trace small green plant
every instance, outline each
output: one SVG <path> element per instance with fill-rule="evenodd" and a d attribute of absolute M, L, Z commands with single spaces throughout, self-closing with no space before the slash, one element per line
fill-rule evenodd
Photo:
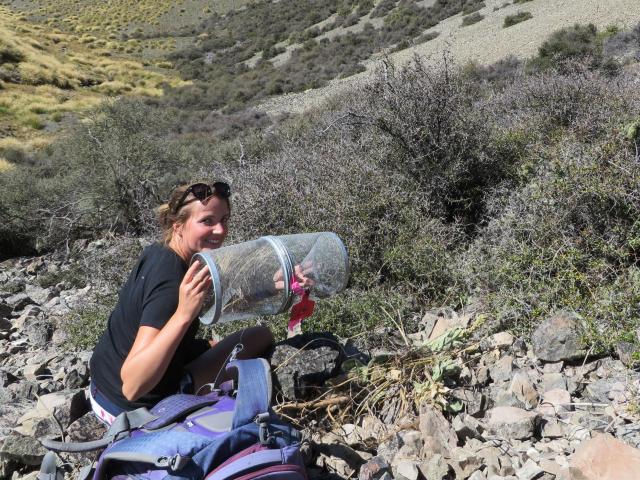
<path fill-rule="evenodd" d="M 463 17 L 462 22 L 462 26 L 468 26 L 479 22 L 484 19 L 483 15 L 477 12 L 476 12 L 469 15 Z"/>
<path fill-rule="evenodd" d="M 103 303 L 89 307 L 82 308 L 73 312 L 63 319 L 62 323 L 62 327 L 67 336 L 66 343 L 69 348 L 73 350 L 90 350 L 94 348 L 105 329 L 112 308 L 115 302 L 115 298 L 103 299 Z"/>
<path fill-rule="evenodd" d="M 506 16 L 504 20 L 503 27 L 507 28 L 517 24 L 533 18 L 533 16 L 530 12 L 526 11 L 520 11 L 515 14 Z"/>

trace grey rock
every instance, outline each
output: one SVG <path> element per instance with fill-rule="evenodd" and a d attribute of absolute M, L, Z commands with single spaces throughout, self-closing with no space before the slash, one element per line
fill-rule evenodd
<path fill-rule="evenodd" d="M 78 389 L 59 392 L 43 395 L 38 398 L 38 403 L 37 408 L 49 414 L 53 414 L 59 423 L 65 428 L 89 411 L 89 405 L 86 398 L 84 390 Z"/>
<path fill-rule="evenodd" d="M 463 444 L 470 438 L 484 440 L 483 434 L 486 430 L 486 426 L 472 416 L 463 413 L 458 415 L 453 419 L 452 424 L 458 438 Z"/>
<path fill-rule="evenodd" d="M 13 374 L 6 370 L 0 368 L 0 391 L 1 391 L 10 384 L 16 381 L 17 379 Z"/>
<path fill-rule="evenodd" d="M 555 362 L 545 363 L 543 366 L 543 372 L 546 374 L 556 373 L 560 373 L 564 367 L 564 363 L 565 362 L 561 361 L 559 362 Z"/>
<path fill-rule="evenodd" d="M 25 332 L 29 339 L 29 341 L 32 346 L 41 347 L 46 345 L 51 339 L 54 329 L 52 324 L 49 321 L 41 320 L 28 323 Z"/>
<path fill-rule="evenodd" d="M 470 415 L 482 417 L 487 408 L 487 400 L 484 394 L 480 391 L 461 388 L 452 391 L 451 394 L 452 398 L 459 400 L 463 403 L 466 413 Z"/>
<path fill-rule="evenodd" d="M 102 438 L 107 429 L 105 425 L 101 423 L 93 412 L 90 411 L 85 414 L 70 424 L 66 432 L 70 442 L 83 442 L 95 440 Z M 95 461 L 99 455 L 99 451 L 85 452 L 73 456 L 76 463 L 85 464 Z M 308 442 L 302 444 L 308 446 Z"/>
<path fill-rule="evenodd" d="M 0 302 L 0 318 L 6 318 L 10 316 L 13 310 L 13 307 L 3 302 Z"/>
<path fill-rule="evenodd" d="M 550 416 L 558 416 L 572 410 L 571 401 L 571 395 L 567 390 L 561 389 L 552 389 L 544 393 L 542 401 L 537 410 L 543 415 Z"/>
<path fill-rule="evenodd" d="M 385 473 L 389 473 L 390 466 L 385 459 L 379 456 L 376 456 L 361 466 L 358 476 L 358 480 L 377 480 Z"/>
<path fill-rule="evenodd" d="M 65 375 L 63 381 L 64 387 L 68 389 L 74 389 L 84 387 L 88 385 L 89 377 L 89 373 L 87 368 L 85 365 L 81 365 L 76 368 L 71 368 Z"/>
<path fill-rule="evenodd" d="M 21 381 L 10 384 L 6 387 L 4 393 L 8 401 L 14 401 L 22 399 L 27 400 L 36 400 L 39 389 L 38 383 L 34 381 Z"/>
<path fill-rule="evenodd" d="M 409 480 L 417 480 L 419 476 L 419 471 L 417 461 L 408 459 L 403 459 L 398 461 L 397 461 L 395 465 L 393 466 L 396 473 L 396 476 L 399 475 Z"/>
<path fill-rule="evenodd" d="M 431 480 L 444 480 L 449 477 L 449 470 L 451 469 L 441 454 L 435 454 L 425 462 L 419 464 L 418 467 L 424 478 Z"/>
<path fill-rule="evenodd" d="M 338 340 L 332 334 L 303 334 L 291 338 L 276 345 L 269 359 L 273 369 L 276 386 L 282 393 L 285 398 L 292 400 L 306 399 L 313 395 L 323 384 L 326 380 L 337 375 L 340 369 L 343 356 Z"/>
<path fill-rule="evenodd" d="M 566 378 L 563 374 L 559 373 L 543 373 L 541 380 L 541 389 L 543 393 L 547 391 L 558 389 L 567 389 L 567 383 Z"/>
<path fill-rule="evenodd" d="M 352 476 L 360 470 L 361 466 L 365 463 L 359 454 L 353 449 L 346 444 L 338 443 L 333 443 L 325 444 L 317 444 L 315 448 L 319 454 L 316 465 L 330 470 L 342 476 Z"/>
<path fill-rule="evenodd" d="M 0 449 L 0 460 L 13 461 L 23 465 L 34 466 L 39 466 L 46 452 L 36 438 L 24 436 L 14 432 L 5 437 Z"/>
<path fill-rule="evenodd" d="M 5 299 L 5 303 L 12 307 L 13 311 L 18 311 L 33 303 L 29 296 L 24 293 L 17 293 Z"/>
<path fill-rule="evenodd" d="M 0 318 L 0 333 L 9 333 L 12 328 L 12 323 L 9 319 L 1 317 Z"/>
<path fill-rule="evenodd" d="M 490 431 L 495 434 L 504 438 L 513 439 L 527 439 L 533 437 L 536 433 L 540 419 L 539 414 L 512 407 L 497 407 L 487 412 L 486 424 Z"/>
<path fill-rule="evenodd" d="M 22 371 L 22 374 L 26 380 L 31 381 L 37 381 L 43 376 L 48 375 L 48 369 L 46 360 L 37 362 L 39 363 L 26 364 Z"/>
<path fill-rule="evenodd" d="M 33 285 L 27 284 L 25 286 L 25 294 L 34 301 L 33 302 L 39 305 L 42 305 L 46 303 L 58 293 L 53 287 L 45 288 Z"/>
<path fill-rule="evenodd" d="M 520 469 L 516 471 L 516 477 L 520 480 L 533 480 L 540 477 L 544 472 L 542 468 L 540 468 L 538 464 L 533 461 L 534 460 L 529 459 Z"/>
<path fill-rule="evenodd" d="M 408 458 L 418 457 L 420 454 L 423 447 L 422 432 L 415 430 L 403 430 L 397 433 L 401 444 L 400 452 L 404 454 Z"/>
<path fill-rule="evenodd" d="M 340 457 L 352 465 L 358 464 L 359 466 L 373 457 L 372 455 L 368 454 L 365 461 L 360 453 L 345 443 L 342 435 L 333 432 L 329 432 L 321 437 L 315 448 L 319 452 L 332 457 Z"/>
<path fill-rule="evenodd" d="M 480 470 L 477 470 L 471 474 L 468 478 L 468 480 L 486 480 L 486 477 L 484 473 Z"/>
<path fill-rule="evenodd" d="M 574 315 L 564 312 L 555 315 L 544 321 L 536 328 L 531 337 L 533 352 L 540 360 L 554 362 L 565 360 L 569 361 L 584 357 L 585 351 L 582 347 L 580 340 L 582 329 L 582 325 L 579 319 Z"/>
<path fill-rule="evenodd" d="M 456 474 L 456 478 L 467 478 L 482 465 L 482 459 L 477 454 L 462 447 L 458 447 L 452 451 L 451 458 L 447 461 Z"/>
<path fill-rule="evenodd" d="M 513 370 L 513 357 L 509 356 L 504 356 L 493 365 L 489 367 L 489 373 L 492 380 L 497 383 L 509 380 L 511 377 Z"/>
<path fill-rule="evenodd" d="M 18 318 L 14 319 L 13 324 L 14 328 L 18 330 L 24 329 L 27 324 L 31 321 L 36 321 L 41 313 L 41 308 L 36 305 L 29 305 L 24 308 Z"/>
<path fill-rule="evenodd" d="M 542 422 L 541 434 L 542 438 L 546 438 L 551 439 L 564 437 L 566 434 L 565 424 L 561 423 L 554 419 L 550 419 Z"/>
<path fill-rule="evenodd" d="M 457 446 L 457 435 L 449 423 L 444 417 L 441 412 L 431 405 L 424 402 L 420 407 L 419 422 L 419 427 L 424 442 L 423 451 L 423 455 L 426 459 L 437 453 L 446 456 Z"/>
<path fill-rule="evenodd" d="M 390 464 L 399 450 L 401 446 L 401 442 L 399 438 L 396 434 L 389 439 L 378 444 L 377 454 L 383 458 Z"/>
<path fill-rule="evenodd" d="M 480 349 L 484 351 L 490 350 L 495 348 L 502 349 L 507 349 L 513 345 L 515 338 L 510 333 L 506 332 L 499 332 L 489 337 L 482 339 L 480 343 Z"/>
<path fill-rule="evenodd" d="M 602 378 L 594 382 L 590 383 L 586 386 L 584 394 L 589 399 L 595 402 L 600 403 L 609 403 L 611 393 L 614 389 L 617 383 L 615 380 Z"/>

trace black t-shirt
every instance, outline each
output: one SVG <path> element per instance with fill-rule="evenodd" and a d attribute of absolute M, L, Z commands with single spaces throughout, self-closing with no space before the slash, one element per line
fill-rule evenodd
<path fill-rule="evenodd" d="M 176 311 L 179 298 L 179 287 L 188 267 L 184 261 L 171 249 L 160 244 L 152 244 L 145 249 L 120 292 L 118 302 L 110 316 L 107 327 L 94 350 L 90 363 L 92 380 L 100 392 L 115 404 L 129 411 L 142 406 L 150 407 L 166 396 L 176 393 L 185 366 L 203 352 L 202 343 L 195 340 L 199 322 L 194 321 L 182 339 L 165 373 L 160 381 L 151 391 L 134 402 L 128 401 L 123 394 L 120 373 L 123 363 L 131 349 L 140 326 L 150 326 L 160 330 Z"/>

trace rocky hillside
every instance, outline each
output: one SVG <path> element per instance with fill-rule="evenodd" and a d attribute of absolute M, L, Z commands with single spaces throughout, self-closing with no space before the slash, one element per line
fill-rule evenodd
<path fill-rule="evenodd" d="M 505 331 L 488 336 L 483 334 L 483 316 L 471 306 L 465 310 L 439 309 L 426 313 L 414 335 L 390 328 L 372 331 L 366 342 L 341 340 L 330 334 L 307 334 L 279 343 L 269 358 L 277 377 L 276 410 L 305 431 L 307 439 L 303 447 L 311 478 L 358 478 L 362 480 L 465 480 L 631 480 L 640 469 L 640 429 L 638 405 L 640 374 L 635 368 L 637 356 L 629 345 L 619 344 L 617 357 L 595 357 L 580 343 L 581 321 L 571 314 L 558 313 L 540 324 L 528 342 Z M 90 412 L 87 397 L 89 351 L 69 351 L 62 325 L 66 317 L 81 306 L 87 307 L 102 287 L 97 283 L 78 288 L 65 281 L 44 287 L 44 281 L 72 268 L 72 261 L 50 256 L 7 260 L 0 267 L 0 478 L 35 479 L 44 451 L 37 438 L 63 438 L 80 441 L 99 437 L 104 430 Z M 70 473 L 92 460 L 92 456 L 61 456 Z M 83 246 L 82 254 L 90 256 L 110 248 L 104 241 Z"/>
<path fill-rule="evenodd" d="M 476 12 L 482 17 L 477 22 L 467 25 L 463 24 L 464 14 L 460 13 L 444 20 L 424 32 L 432 38 L 425 42 L 414 41 L 406 48 L 396 52 L 387 52 L 388 58 L 399 64 L 405 64 L 417 54 L 438 61 L 446 51 L 453 60 L 461 64 L 469 62 L 485 65 L 496 62 L 508 56 L 524 59 L 533 56 L 552 32 L 578 24 L 592 23 L 602 29 L 612 25 L 625 29 L 635 25 L 640 19 L 640 3 L 633 0 L 613 0 L 605 2 L 594 0 L 533 0 L 506 2 L 502 0 L 486 0 Z M 260 107 L 271 114 L 300 113 L 313 108 L 317 108 L 336 96 L 353 88 L 355 84 L 367 82 L 373 70 L 379 65 L 382 55 L 376 55 L 363 64 L 367 67 L 365 72 L 343 79 L 336 79 L 326 86 L 321 88 L 274 97 L 262 103 Z M 523 11 L 529 12 L 532 18 L 505 29 L 505 18 Z"/>

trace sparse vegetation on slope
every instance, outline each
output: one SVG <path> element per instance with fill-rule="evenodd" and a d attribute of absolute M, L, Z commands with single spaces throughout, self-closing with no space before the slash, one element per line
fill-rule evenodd
<path fill-rule="evenodd" d="M 363 70 L 362 62 L 381 50 L 396 45 L 404 47 L 442 20 L 460 12 L 467 3 L 463 0 L 439 0 L 429 7 L 422 7 L 417 2 L 409 0 L 380 4 L 370 13 L 373 17 L 378 8 L 385 11 L 383 26 L 378 29 L 370 23 L 365 24 L 361 30 L 316 40 L 319 33 L 315 23 L 336 13 L 340 25 L 348 18 L 358 18 L 365 11 L 353 0 L 337 0 L 333 2 L 312 3 L 309 9 L 301 13 L 292 0 L 284 0 L 274 4 L 264 1 L 253 4 L 245 10 L 234 12 L 223 17 L 215 15 L 203 25 L 202 40 L 194 47 L 177 52 L 170 57 L 183 76 L 194 81 L 194 86 L 167 91 L 171 104 L 184 108 L 203 106 L 231 110 L 239 108 L 248 102 L 269 95 L 299 91 L 324 85 L 330 80 L 348 76 Z M 302 42 L 282 64 L 275 65 L 269 61 L 260 61 L 250 68 L 245 62 L 262 51 L 268 51 L 266 57 L 271 57 L 273 48 L 279 48 L 285 39 L 291 40 L 293 34 L 295 40 Z M 327 28 L 335 28 L 335 21 Z M 269 21 L 256 21 L 267 17 Z"/>

